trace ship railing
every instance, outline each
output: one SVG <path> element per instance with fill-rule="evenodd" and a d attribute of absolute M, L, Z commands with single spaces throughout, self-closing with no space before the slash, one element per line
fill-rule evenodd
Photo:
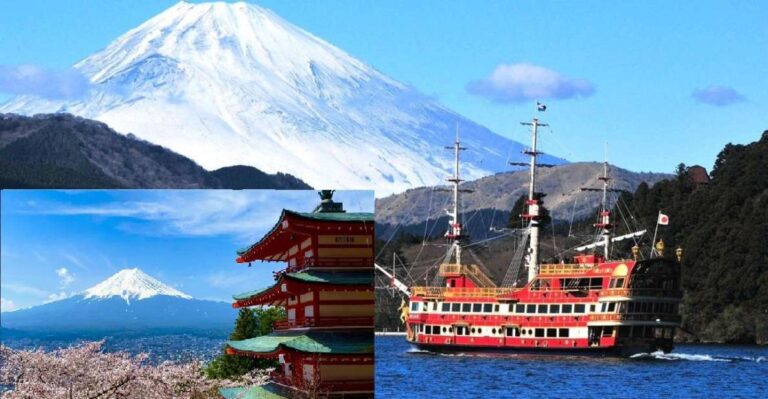
<path fill-rule="evenodd" d="M 673 322 L 680 322 L 682 319 L 680 315 L 664 314 L 666 315 L 652 314 L 590 314 L 588 320 L 591 321 L 650 321 Z"/>
<path fill-rule="evenodd" d="M 478 265 L 472 264 L 440 264 L 439 273 L 442 276 L 459 274 L 460 275 L 469 275 L 473 280 L 475 282 L 482 287 L 487 288 L 495 287 L 496 285 L 482 270 Z"/>
<path fill-rule="evenodd" d="M 599 291 L 598 295 L 602 297 L 611 297 L 615 296 L 624 297 L 653 297 L 662 298 L 666 297 L 671 298 L 681 298 L 683 293 L 679 290 L 658 289 L 648 288 L 617 288 L 615 289 L 608 289 Z"/>
<path fill-rule="evenodd" d="M 539 270 L 539 274 L 576 274 L 581 273 L 585 271 L 593 269 L 597 265 L 592 263 L 586 263 L 582 264 L 541 264 Z"/>
<path fill-rule="evenodd" d="M 499 288 L 459 288 L 437 287 L 412 287 L 411 290 L 412 295 L 427 298 L 459 298 L 482 297 L 495 297 L 511 293 L 520 289 L 507 287 Z"/>

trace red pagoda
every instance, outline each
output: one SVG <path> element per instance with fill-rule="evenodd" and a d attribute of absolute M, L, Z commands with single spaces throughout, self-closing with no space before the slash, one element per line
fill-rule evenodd
<path fill-rule="evenodd" d="M 275 273 L 275 283 L 267 288 L 235 295 L 233 307 L 264 306 L 285 307 L 286 318 L 275 323 L 272 334 L 240 341 L 228 341 L 227 354 L 278 360 L 279 364 L 268 384 L 258 387 L 221 389 L 223 398 L 337 397 L 352 398 L 373 398 L 374 383 L 373 326 L 374 307 L 373 266 L 374 218 L 372 213 L 353 213 L 344 211 L 342 203 L 332 201 L 333 190 L 322 190 L 320 194 L 321 202 L 313 212 L 305 213 L 284 210 L 275 226 L 258 242 L 238 252 L 237 263 L 266 262 L 282 262 L 287 268 Z"/>

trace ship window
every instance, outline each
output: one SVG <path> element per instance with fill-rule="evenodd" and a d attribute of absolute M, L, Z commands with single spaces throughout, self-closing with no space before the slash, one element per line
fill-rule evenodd
<path fill-rule="evenodd" d="M 569 336 L 569 329 L 565 328 L 560 328 L 558 332 L 559 333 L 559 337 L 564 338 L 568 338 Z"/>
<path fill-rule="evenodd" d="M 415 311 L 419 311 L 419 302 L 412 302 L 411 305 L 411 310 L 415 312 Z"/>
<path fill-rule="evenodd" d="M 532 304 L 528 304 L 526 308 L 526 313 L 535 313 L 536 305 Z"/>
<path fill-rule="evenodd" d="M 494 327 L 492 330 L 492 334 L 496 335 L 494 334 L 496 334 L 496 330 Z"/>
<path fill-rule="evenodd" d="M 463 303 L 462 306 L 462 312 L 470 312 L 471 310 L 471 304 L 467 303 Z"/>
<path fill-rule="evenodd" d="M 494 310 L 495 312 L 499 312 L 500 308 L 500 306 L 501 305 L 498 304 L 494 305 Z"/>
<path fill-rule="evenodd" d="M 448 303 L 442 303 L 442 312 L 449 312 L 450 310 L 450 304 Z"/>
<path fill-rule="evenodd" d="M 539 304 L 541 305 L 538 305 L 538 313 L 544 314 L 548 313 L 547 312 L 548 305 L 543 304 Z"/>
<path fill-rule="evenodd" d="M 515 335 L 514 330 L 513 328 L 507 327 L 505 333 L 506 336 L 513 336 Z"/>
<path fill-rule="evenodd" d="M 572 312 L 572 306 L 574 305 L 569 304 L 565 304 L 563 305 L 562 306 L 562 313 L 567 314 L 573 313 Z"/>
<path fill-rule="evenodd" d="M 553 328 L 548 328 L 546 334 L 547 332 L 547 337 L 552 338 L 556 338 L 557 336 L 557 329 Z"/>
<path fill-rule="evenodd" d="M 607 327 L 603 327 L 603 334 L 601 334 L 605 337 L 609 337 L 612 336 L 613 332 L 613 327 L 611 326 L 605 326 Z"/>
<path fill-rule="evenodd" d="M 606 312 L 608 303 L 605 302 L 601 304 L 601 308 L 600 312 Z"/>
<path fill-rule="evenodd" d="M 451 311 L 454 312 L 460 312 L 461 308 L 461 304 L 459 303 L 452 303 L 451 306 Z"/>
<path fill-rule="evenodd" d="M 618 278 L 616 282 L 616 288 L 623 288 L 624 284 L 624 278 Z"/>
<path fill-rule="evenodd" d="M 590 280 L 590 288 L 594 289 L 598 289 L 602 288 L 602 278 L 593 278 L 591 279 Z"/>
<path fill-rule="evenodd" d="M 481 312 L 482 310 L 482 304 L 476 303 L 472 305 L 472 312 Z"/>
<path fill-rule="evenodd" d="M 515 307 L 515 313 L 524 313 L 525 311 L 525 305 L 521 304 L 516 304 Z"/>
<path fill-rule="evenodd" d="M 492 313 L 493 311 L 493 304 L 484 304 L 483 307 L 483 312 L 488 313 Z"/>
<path fill-rule="evenodd" d="M 442 332 L 444 333 L 448 332 L 446 327 L 442 327 Z"/>
<path fill-rule="evenodd" d="M 625 337 L 629 337 L 631 327 L 627 326 L 621 326 L 619 327 L 618 336 L 623 338 Z"/>
<path fill-rule="evenodd" d="M 430 325 L 427 325 L 423 328 L 425 328 L 425 334 L 430 334 L 432 333 L 432 329 Z"/>
<path fill-rule="evenodd" d="M 594 313 L 596 308 L 596 305 L 592 304 L 591 306 L 590 304 L 590 313 Z"/>
<path fill-rule="evenodd" d="M 550 305 L 550 313 L 556 314 L 560 313 L 560 305 L 558 304 L 552 304 L 554 305 Z"/>
<path fill-rule="evenodd" d="M 535 331 L 535 337 L 544 337 L 544 329 L 542 328 L 536 328 Z"/>
<path fill-rule="evenodd" d="M 610 279 L 609 286 L 609 288 L 615 288 L 616 283 L 616 279 Z"/>
<path fill-rule="evenodd" d="M 615 302 L 611 302 L 609 303 L 608 304 L 608 312 L 614 312 L 616 309 L 616 304 Z"/>
<path fill-rule="evenodd" d="M 585 305 L 583 304 L 578 304 L 574 305 L 574 313 L 585 313 Z"/>

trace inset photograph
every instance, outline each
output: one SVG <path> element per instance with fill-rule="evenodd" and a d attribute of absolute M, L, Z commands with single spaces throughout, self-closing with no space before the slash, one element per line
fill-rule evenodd
<path fill-rule="evenodd" d="M 372 191 L 178 190 L 5 190 L 1 191 L 2 309 L 0 393 L 4 398 L 43 397 L 256 398 L 373 397 L 373 285 L 374 199 Z"/>

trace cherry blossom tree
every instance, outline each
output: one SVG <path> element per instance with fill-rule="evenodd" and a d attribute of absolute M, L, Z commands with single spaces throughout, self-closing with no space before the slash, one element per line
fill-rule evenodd
<path fill-rule="evenodd" d="M 16 350 L 0 345 L 0 397 L 9 399 L 26 398 L 104 399 L 113 398 L 176 399 L 174 398 L 195 399 L 218 398 L 218 388 L 230 386 L 251 386 L 265 383 L 269 371 L 259 370 L 244 376 L 238 380 L 212 380 L 205 377 L 201 362 L 178 363 L 166 362 L 154 365 L 147 361 L 147 354 L 131 355 L 124 352 L 102 352 L 103 340 L 48 352 L 41 350 Z"/>

